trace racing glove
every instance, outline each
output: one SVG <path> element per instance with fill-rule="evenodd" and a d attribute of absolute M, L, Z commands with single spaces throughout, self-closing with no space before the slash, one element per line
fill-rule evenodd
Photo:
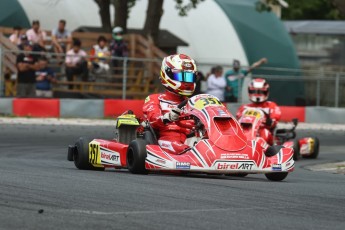
<path fill-rule="evenodd" d="M 179 116 L 181 112 L 181 109 L 180 109 L 176 107 L 176 108 L 171 109 L 169 112 L 163 115 L 163 121 L 164 123 L 173 122 L 179 120 Z"/>

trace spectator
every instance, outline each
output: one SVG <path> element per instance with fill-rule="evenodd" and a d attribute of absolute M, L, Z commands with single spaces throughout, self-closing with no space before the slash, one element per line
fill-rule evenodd
<path fill-rule="evenodd" d="M 241 69 L 240 61 L 238 60 L 234 60 L 233 63 L 233 70 L 230 70 L 226 72 L 225 76 L 227 84 L 225 95 L 225 100 L 228 102 L 237 102 L 238 100 L 238 94 L 240 89 L 242 88 L 243 78 L 254 69 L 267 62 L 267 58 L 263 58 L 253 64 L 248 70 Z"/>
<path fill-rule="evenodd" d="M 97 74 L 108 72 L 109 68 L 108 59 L 106 58 L 110 57 L 110 53 L 108 48 L 106 44 L 107 44 L 107 39 L 103 36 L 99 36 L 98 40 L 96 45 L 94 45 L 90 52 L 90 56 L 91 56 L 90 60 L 92 65 L 93 72 Z"/>
<path fill-rule="evenodd" d="M 13 28 L 13 32 L 10 36 L 9 39 L 13 44 L 17 46 L 21 44 L 21 42 L 22 28 L 20 26 L 16 26 Z"/>
<path fill-rule="evenodd" d="M 224 93 L 226 85 L 226 82 L 224 77 L 223 76 L 223 68 L 220 66 L 216 66 L 214 69 L 214 73 L 209 76 L 207 80 L 207 94 L 210 94 L 216 96 L 220 101 L 224 101 Z"/>
<path fill-rule="evenodd" d="M 45 46 L 46 34 L 43 30 L 40 29 L 40 23 L 38 20 L 34 20 L 32 23 L 32 28 L 27 31 L 26 34 L 29 41 L 33 43 L 34 47 L 34 50 L 40 51 L 44 51 L 45 50 Z"/>
<path fill-rule="evenodd" d="M 115 27 L 112 32 L 112 35 L 113 39 L 110 45 L 110 47 L 111 53 L 113 57 L 127 57 L 128 55 L 128 47 L 124 40 L 122 35 L 123 33 L 123 29 L 120 27 Z M 119 71 L 119 68 L 123 67 L 122 66 L 122 61 L 114 59 L 113 62 L 113 67 L 115 68 L 114 73 L 117 74 L 121 73 L 123 71 Z"/>
<path fill-rule="evenodd" d="M 32 55 L 28 53 L 22 53 L 17 56 L 17 67 L 18 71 L 17 82 L 17 96 L 20 97 L 35 97 L 35 72 L 38 68 L 36 61 L 36 58 Z M 28 52 L 32 51 L 32 44 L 29 42 L 27 42 L 23 44 L 23 49 Z"/>
<path fill-rule="evenodd" d="M 65 28 L 66 24 L 66 21 L 61 19 L 58 24 L 58 27 L 52 30 L 52 41 L 55 53 L 66 53 L 66 51 L 71 49 L 72 38 L 71 35 L 70 31 L 69 31 Z"/>
<path fill-rule="evenodd" d="M 38 67 L 39 69 L 35 72 L 36 80 L 36 96 L 39 97 L 52 97 L 53 95 L 51 84 L 56 82 L 55 75 L 54 71 L 50 68 L 48 66 L 48 59 L 44 56 L 43 56 L 39 58 L 38 63 Z"/>
<path fill-rule="evenodd" d="M 67 80 L 70 82 L 74 81 L 73 80 L 73 76 L 76 75 L 81 75 L 82 81 L 88 81 L 88 68 L 86 59 L 85 59 L 87 55 L 85 51 L 81 49 L 81 41 L 78 39 L 73 39 L 73 46 L 71 50 L 67 51 L 65 62 L 66 66 L 66 72 Z M 73 85 L 69 85 L 69 89 L 73 89 Z"/>
<path fill-rule="evenodd" d="M 18 47 L 20 50 L 24 50 L 24 45 L 22 44 L 27 44 L 25 43 L 29 42 L 27 37 L 26 34 L 24 34 L 20 36 L 20 44 L 19 42 Z"/>

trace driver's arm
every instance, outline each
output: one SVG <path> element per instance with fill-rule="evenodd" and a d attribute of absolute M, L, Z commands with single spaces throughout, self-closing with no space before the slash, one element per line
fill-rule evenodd
<path fill-rule="evenodd" d="M 143 107 L 143 111 L 145 118 L 149 121 L 152 128 L 155 129 L 159 129 L 165 126 L 164 122 L 163 121 L 163 115 L 160 106 L 158 98 L 158 95 L 149 95 L 145 100 L 144 106 Z"/>
<path fill-rule="evenodd" d="M 281 112 L 280 108 L 276 103 L 272 102 L 271 101 L 270 108 L 270 118 L 272 119 L 272 123 L 271 127 L 273 128 L 276 127 L 277 124 L 281 118 Z"/>

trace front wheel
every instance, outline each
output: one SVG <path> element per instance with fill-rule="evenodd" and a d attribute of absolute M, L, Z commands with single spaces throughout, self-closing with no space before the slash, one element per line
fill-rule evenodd
<path fill-rule="evenodd" d="M 289 172 L 283 172 L 281 173 L 269 173 L 265 174 L 265 175 L 268 180 L 275 181 L 281 181 L 285 179 L 287 177 L 288 173 Z"/>
<path fill-rule="evenodd" d="M 298 140 L 294 140 L 293 143 L 293 148 L 294 152 L 293 159 L 294 161 L 298 161 L 301 157 L 300 152 L 300 145 Z"/>
<path fill-rule="evenodd" d="M 141 139 L 137 139 L 132 141 L 131 141 L 128 147 L 127 154 L 127 166 L 129 171 L 134 174 L 147 174 L 148 172 L 145 167 L 145 162 L 147 154 L 146 151 L 146 146 L 147 144 L 145 140 Z"/>
<path fill-rule="evenodd" d="M 78 169 L 87 170 L 92 170 L 103 171 L 104 169 L 104 167 L 94 167 L 89 161 L 89 144 L 91 141 L 91 140 L 81 136 L 75 144 L 76 148 L 73 153 L 73 160 L 75 165 Z"/>

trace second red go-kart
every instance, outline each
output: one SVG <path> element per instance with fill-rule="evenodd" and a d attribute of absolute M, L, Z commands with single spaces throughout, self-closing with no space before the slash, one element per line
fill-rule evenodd
<path fill-rule="evenodd" d="M 292 119 L 292 128 L 287 128 L 275 129 L 272 136 L 265 135 L 266 130 L 265 129 L 265 122 L 270 121 L 268 118 L 269 116 L 268 112 L 263 109 L 257 108 L 247 107 L 243 112 L 240 118 L 239 117 L 239 122 L 241 125 L 247 138 L 254 138 L 261 144 L 265 147 L 267 146 L 268 139 L 272 137 L 273 143 L 285 146 L 285 147 L 294 149 L 294 161 L 299 160 L 301 156 L 304 158 L 317 158 L 319 151 L 319 139 L 316 137 L 305 137 L 296 139 L 296 128 L 298 123 L 298 119 Z"/>
<path fill-rule="evenodd" d="M 197 95 L 177 106 L 182 109 L 178 125 L 191 129 L 191 134 L 187 140 L 190 149 L 180 154 L 170 154 L 166 152 L 158 145 L 157 139 L 158 131 L 152 129 L 147 121 L 140 123 L 134 114 L 125 114 L 116 119 L 116 137 L 112 140 L 97 139 L 89 140 L 81 137 L 74 145 L 70 145 L 68 149 L 68 160 L 73 161 L 78 169 L 104 170 L 106 168 L 127 168 L 131 173 L 144 174 L 155 171 L 204 173 L 217 174 L 243 175 L 260 173 L 265 175 L 269 180 L 278 181 L 285 179 L 289 172 L 294 171 L 293 149 L 276 145 L 265 148 L 254 139 L 248 139 L 237 121 L 216 97 L 206 94 Z"/>

